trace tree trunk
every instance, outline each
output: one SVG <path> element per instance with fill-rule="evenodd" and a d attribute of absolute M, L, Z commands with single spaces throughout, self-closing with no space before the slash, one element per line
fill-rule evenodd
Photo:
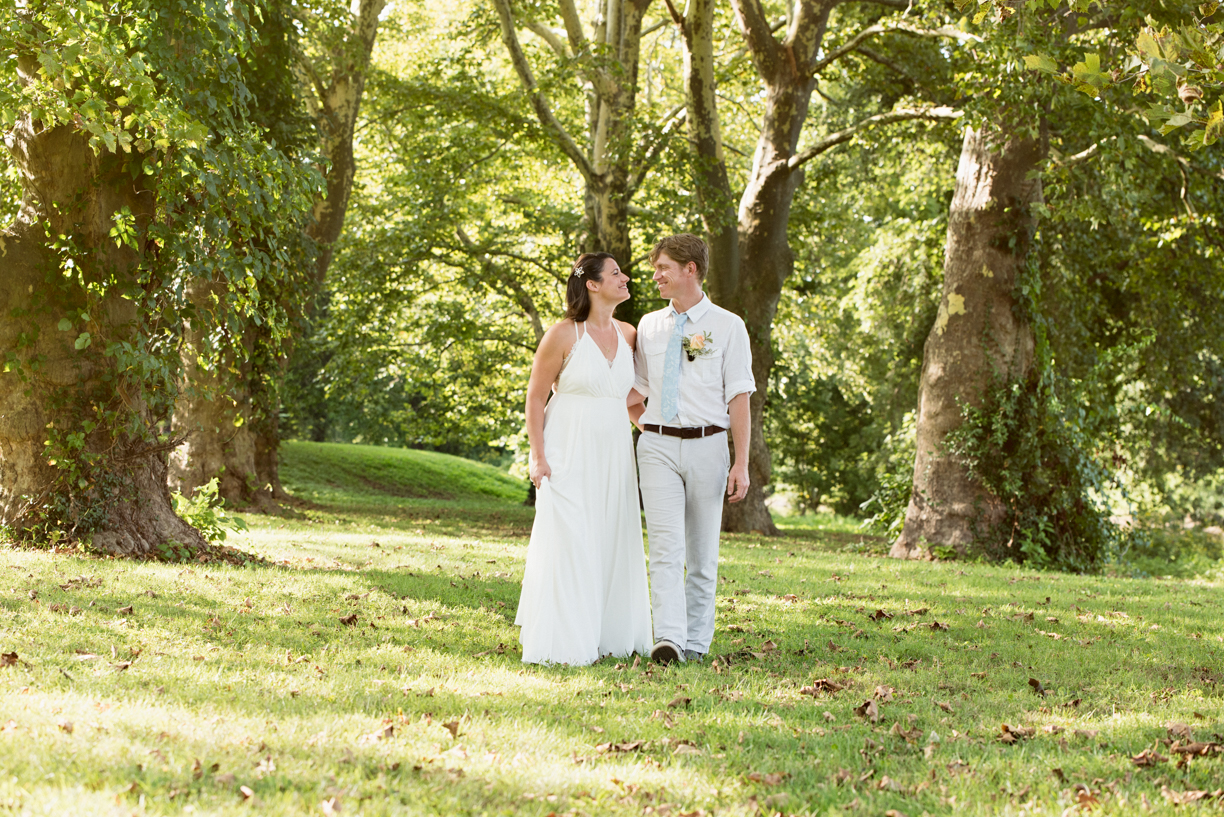
<path fill-rule="evenodd" d="M 185 392 L 175 412 L 175 428 L 189 436 L 172 458 L 171 480 L 183 493 L 218 476 L 220 497 L 238 506 L 253 506 L 267 513 L 280 510 L 275 501 L 289 499 L 279 480 L 279 399 L 276 391 L 259 384 L 281 382 L 292 343 L 286 340 L 283 349 L 275 349 L 260 327 L 251 327 L 244 342 L 254 356 L 239 367 L 244 375 L 215 398 L 200 390 L 190 395 Z M 355 175 L 353 137 L 380 17 L 387 0 L 361 0 L 350 30 L 331 57 L 332 75 L 324 77 L 303 59 L 298 68 L 302 84 L 310 89 L 308 96 L 320 136 L 320 152 L 328 158 L 325 193 L 315 204 L 313 222 L 307 231 L 318 247 L 315 268 L 306 292 L 296 291 L 283 297 L 292 298 L 289 312 L 302 319 L 321 290 L 342 229 Z M 199 371 L 197 377 L 211 377 Z"/>
<path fill-rule="evenodd" d="M 198 532 L 174 514 L 165 480 L 165 466 L 155 444 L 125 431 L 135 427 L 153 431 L 154 419 L 147 404 L 132 397 L 115 357 L 102 353 L 109 342 L 138 341 L 135 303 L 113 294 L 91 305 L 83 282 L 105 280 L 118 281 L 107 289 L 114 294 L 135 285 L 136 253 L 109 238 L 113 215 L 126 206 L 143 223 L 154 213 L 153 194 L 132 180 L 122 154 L 95 156 L 85 137 L 68 127 L 44 129 L 25 114 L 14 127 L 8 144 L 20 172 L 25 196 L 19 217 L 0 237 L 5 266 L 0 285 L 0 351 L 11 369 L 0 374 L 0 522 L 16 533 L 54 537 L 57 531 L 116 555 L 144 555 L 171 541 L 198 547 L 206 544 Z M 79 429 L 84 433 L 78 448 L 53 466 L 44 452 L 46 441 Z M 65 257 L 48 245 L 55 236 L 66 236 L 73 244 L 71 269 L 61 271 Z M 115 418 L 93 427 L 85 423 L 103 411 L 116 411 Z M 83 348 L 74 348 L 86 330 L 92 342 Z M 72 324 L 70 331 L 61 331 L 65 320 Z"/>
<path fill-rule="evenodd" d="M 964 554 L 977 538 L 1002 522 L 1006 509 L 969 475 L 962 464 L 942 449 L 947 434 L 962 423 L 961 403 L 977 406 L 995 371 L 1010 378 L 1024 377 L 1033 362 L 1034 338 L 1031 326 L 1018 315 L 1014 293 L 1035 230 L 1030 206 L 1041 199 L 1041 181 L 1030 177 L 1044 157 L 1039 141 L 966 129 L 950 213 L 942 299 L 935 323 L 926 341 L 918 404 L 917 445 L 912 494 L 902 532 L 889 553 L 896 558 L 920 558 L 934 546 L 952 547 Z"/>

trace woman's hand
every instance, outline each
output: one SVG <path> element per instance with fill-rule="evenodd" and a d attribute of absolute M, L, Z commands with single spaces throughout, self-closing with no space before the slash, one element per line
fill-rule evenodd
<path fill-rule="evenodd" d="M 542 459 L 537 460 L 532 458 L 530 466 L 530 479 L 534 486 L 539 489 L 543 479 L 551 477 L 551 470 L 546 460 Z"/>

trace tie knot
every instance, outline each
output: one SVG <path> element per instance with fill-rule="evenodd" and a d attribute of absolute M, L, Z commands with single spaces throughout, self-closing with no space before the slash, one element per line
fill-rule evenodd
<path fill-rule="evenodd" d="M 683 328 L 686 323 L 687 323 L 688 317 L 687 313 L 677 313 L 676 322 L 677 328 Z"/>

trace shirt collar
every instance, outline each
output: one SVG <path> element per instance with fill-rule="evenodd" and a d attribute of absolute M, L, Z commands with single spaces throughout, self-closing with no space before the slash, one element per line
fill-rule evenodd
<path fill-rule="evenodd" d="M 689 321 L 698 321 L 708 312 L 711 306 L 711 302 L 707 295 L 703 293 L 700 301 L 689 309 L 686 312 Z M 673 315 L 681 314 L 676 311 L 674 306 L 670 302 L 668 307 Z"/>

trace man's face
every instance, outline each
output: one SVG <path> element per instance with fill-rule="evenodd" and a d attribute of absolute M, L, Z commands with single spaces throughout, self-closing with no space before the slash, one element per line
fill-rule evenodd
<path fill-rule="evenodd" d="M 696 275 L 696 265 L 691 262 L 682 266 L 663 251 L 654 262 L 654 273 L 652 277 L 658 288 L 660 297 L 670 300 L 675 297 L 690 286 Z"/>

